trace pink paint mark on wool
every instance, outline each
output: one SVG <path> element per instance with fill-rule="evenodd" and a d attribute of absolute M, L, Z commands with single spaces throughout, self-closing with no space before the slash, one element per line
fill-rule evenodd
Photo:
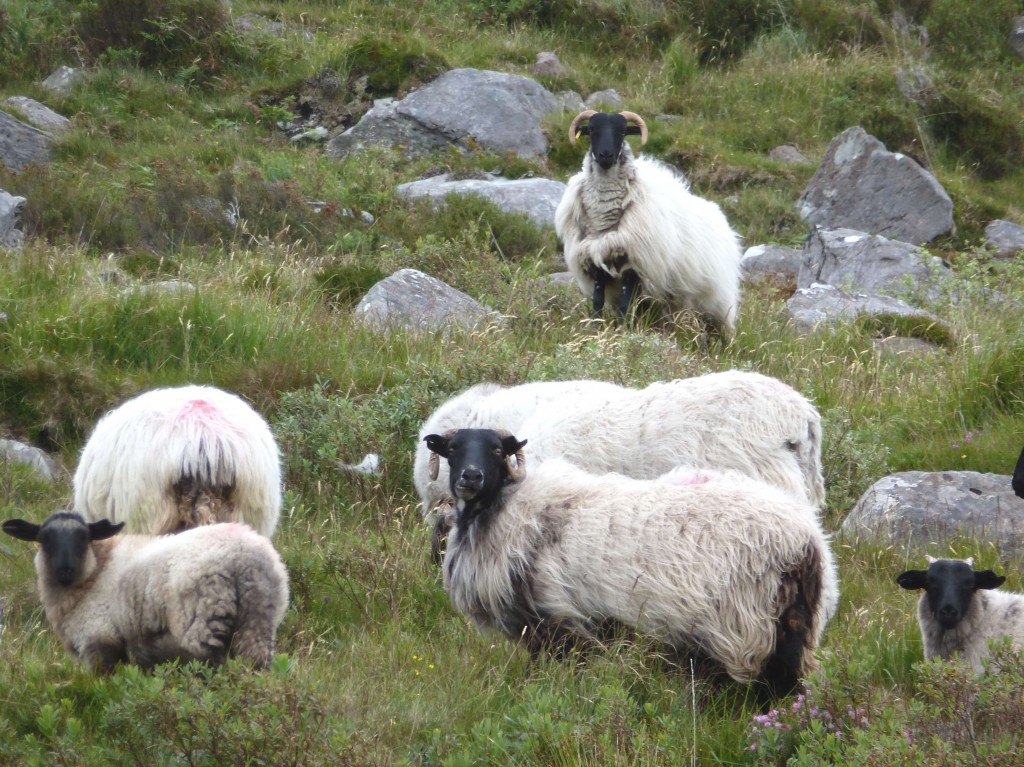
<path fill-rule="evenodd" d="M 185 403 L 179 412 L 176 418 L 177 421 L 196 420 L 207 422 L 221 421 L 223 417 L 219 409 L 211 403 L 202 399 L 193 399 Z"/>
<path fill-rule="evenodd" d="M 665 484 L 685 486 L 705 484 L 717 479 L 719 475 L 715 473 L 698 470 L 692 470 L 688 471 L 674 471 L 669 474 L 664 476 L 662 480 Z"/>

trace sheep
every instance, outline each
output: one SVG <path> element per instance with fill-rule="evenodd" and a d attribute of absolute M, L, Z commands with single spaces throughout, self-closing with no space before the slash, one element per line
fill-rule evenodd
<path fill-rule="evenodd" d="M 935 559 L 928 556 L 928 568 L 907 570 L 896 577 L 899 587 L 910 590 L 924 590 L 918 604 L 918 620 L 923 641 L 925 659 L 961 657 L 977 674 L 984 670 L 983 660 L 989 656 L 989 641 L 1007 637 L 1018 647 L 1024 647 L 1024 593 L 990 591 L 1005 583 L 1005 576 L 996 575 L 992 570 L 973 570 L 973 560 Z"/>
<path fill-rule="evenodd" d="M 1012 478 L 1011 486 L 1016 496 L 1020 498 L 1024 498 L 1024 450 L 1022 450 L 1016 464 Z"/>
<path fill-rule="evenodd" d="M 41 544 L 35 558 L 39 592 L 48 620 L 69 653 L 96 672 L 110 673 L 118 662 L 133 662 L 145 668 L 172 659 L 223 663 L 227 657 L 237 657 L 257 668 L 266 668 L 272 659 L 276 632 L 288 605 L 288 573 L 269 540 L 241 523 L 219 523 L 164 536 L 117 535 L 126 524 L 101 520 L 88 523 L 79 513 L 56 512 L 39 525 L 21 519 L 5 520 L 2 531 L 18 539 Z"/>
<path fill-rule="evenodd" d="M 570 143 L 575 144 L 578 135 L 589 135 L 591 143 L 581 171 L 571 178 L 555 212 L 555 232 L 562 244 L 566 265 L 584 294 L 592 297 L 594 318 L 600 318 L 607 297 L 614 298 L 621 319 L 641 287 L 655 300 L 673 311 L 695 308 L 726 341 L 733 336 L 739 305 L 742 255 L 739 235 L 733 230 L 718 205 L 691 193 L 687 180 L 670 167 L 648 156 L 635 157 L 624 136 L 639 134 L 643 145 L 649 138 L 645 121 L 633 112 L 612 114 L 586 110 L 575 117 L 568 130 Z"/>
<path fill-rule="evenodd" d="M 126 523 L 127 532 L 160 534 L 174 532 L 215 521 L 242 521 L 269 538 L 276 529 L 282 504 L 280 453 L 267 422 L 240 397 L 212 386 L 191 385 L 150 390 L 120 405 L 101 418 L 83 448 L 73 480 L 75 510 L 90 522 L 105 518 Z"/>
<path fill-rule="evenodd" d="M 449 463 L 450 490 L 455 500 L 455 523 L 444 558 L 443 584 L 455 608 L 472 620 L 481 631 L 497 630 L 536 653 L 596 639 L 608 625 L 623 625 L 642 632 L 680 652 L 694 651 L 717 662 L 737 682 L 759 682 L 759 691 L 774 697 L 795 690 L 803 673 L 816 667 L 814 652 L 824 625 L 823 591 L 827 582 L 828 543 L 813 509 L 780 490 L 747 478 L 683 484 L 634 479 L 614 474 L 590 474 L 561 459 L 548 460 L 526 473 L 525 440 L 495 430 L 461 429 L 445 435 L 427 435 L 428 448 Z"/>

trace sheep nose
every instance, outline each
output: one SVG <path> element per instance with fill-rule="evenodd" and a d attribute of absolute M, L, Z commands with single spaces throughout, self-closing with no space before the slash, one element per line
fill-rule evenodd
<path fill-rule="evenodd" d="M 611 168 L 615 161 L 616 157 L 611 151 L 603 151 L 596 154 L 596 159 L 599 165 L 605 170 Z"/>
<path fill-rule="evenodd" d="M 66 586 L 71 584 L 74 579 L 74 568 L 70 567 L 59 567 L 54 571 L 58 582 L 62 585 Z"/>
<path fill-rule="evenodd" d="M 474 467 L 469 467 L 464 469 L 461 475 L 461 481 L 468 485 L 477 485 L 482 484 L 483 478 L 483 471 Z"/>
<path fill-rule="evenodd" d="M 945 628 L 950 628 L 956 624 L 959 620 L 959 612 L 955 606 L 951 605 L 943 605 L 938 610 L 936 616 L 939 623 Z"/>

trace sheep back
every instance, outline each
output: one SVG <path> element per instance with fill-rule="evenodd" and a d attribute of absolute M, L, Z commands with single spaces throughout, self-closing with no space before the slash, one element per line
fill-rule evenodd
<path fill-rule="evenodd" d="M 243 658 L 259 669 L 267 666 L 272 658 L 276 632 L 288 605 L 288 575 L 281 559 L 268 540 L 243 524 L 224 523 L 188 530 L 172 536 L 124 535 L 90 544 L 97 563 L 91 576 L 79 586 L 61 587 L 48 579 L 42 549 L 35 555 L 40 590 L 48 619 L 69 652 L 96 670 L 109 671 L 119 661 L 133 661 L 145 667 L 173 659 L 221 663 L 228 657 Z"/>
<path fill-rule="evenodd" d="M 713 482 L 677 486 L 617 476 L 588 474 L 561 460 L 532 465 L 526 480 L 503 489 L 497 509 L 485 526 L 456 527 L 449 540 L 444 569 L 445 586 L 455 606 L 483 629 L 497 628 L 513 639 L 535 634 L 544 642 L 543 626 L 586 637 L 608 620 L 634 627 L 678 649 L 695 649 L 717 660 L 733 678 L 744 682 L 757 678 L 776 648 L 777 626 L 797 590 L 802 591 L 811 615 L 801 656 L 804 670 L 815 668 L 813 653 L 824 624 L 823 588 L 828 546 L 813 509 L 762 483 Z"/>
<path fill-rule="evenodd" d="M 282 505 L 280 453 L 267 422 L 240 397 L 217 388 L 205 386 L 184 386 L 150 390 L 115 408 L 100 419 L 84 447 L 73 480 L 75 510 L 89 521 L 104 519 L 125 522 L 129 533 L 168 533 L 214 521 L 243 521 L 265 536 L 274 534 Z"/>

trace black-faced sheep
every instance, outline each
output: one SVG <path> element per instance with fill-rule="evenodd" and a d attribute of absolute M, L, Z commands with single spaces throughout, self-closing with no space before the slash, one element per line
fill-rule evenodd
<path fill-rule="evenodd" d="M 282 503 L 280 454 L 267 422 L 240 397 L 211 386 L 183 386 L 150 390 L 120 405 L 100 419 L 83 449 L 73 480 L 75 510 L 91 521 L 102 519 L 125 522 L 128 532 L 161 534 L 177 531 L 212 522 L 242 521 L 269 538 L 275 531 Z"/>
<path fill-rule="evenodd" d="M 58 512 L 39 525 L 18 519 L 3 522 L 3 531 L 13 537 L 41 545 L 35 559 L 40 596 L 49 622 L 69 652 L 95 671 L 110 672 L 118 662 L 133 662 L 145 667 L 169 660 L 223 662 L 229 657 L 241 658 L 258 668 L 265 668 L 272 658 L 276 632 L 288 604 L 288 578 L 284 565 L 268 539 L 239 523 L 214 524 L 166 536 L 116 535 L 124 526 L 104 520 L 88 523 L 78 514 Z"/>
<path fill-rule="evenodd" d="M 983 671 L 983 659 L 988 657 L 990 641 L 1008 637 L 1019 647 L 1024 647 L 1024 594 L 993 591 L 1005 582 L 1005 576 L 998 576 L 991 570 L 973 570 L 973 560 L 934 559 L 929 557 L 928 569 L 907 570 L 896 577 L 898 585 L 907 590 L 924 590 L 918 604 L 918 618 L 926 659 L 958 657 L 965 661 L 977 672 Z"/>
<path fill-rule="evenodd" d="M 615 300 L 619 316 L 623 316 L 640 288 L 673 311 L 696 309 L 726 340 L 733 335 L 739 304 L 742 254 L 740 240 L 717 205 L 692 193 L 686 180 L 667 165 L 648 157 L 635 157 L 624 136 L 637 133 L 646 144 L 648 129 L 642 118 L 631 112 L 611 114 L 588 110 L 578 114 L 569 127 L 569 141 L 575 143 L 578 133 L 590 136 L 590 149 L 583 161 L 582 171 L 571 178 L 555 213 L 555 231 L 562 243 L 566 264 L 583 293 L 593 297 L 593 314 L 600 317 L 607 296 Z"/>
<path fill-rule="evenodd" d="M 461 429 L 450 435 L 427 435 L 427 445 L 450 464 L 450 489 L 455 499 L 455 524 L 444 559 L 444 584 L 454 606 L 482 629 L 497 629 L 536 652 L 595 637 L 611 623 L 631 627 L 681 652 L 694 652 L 718 662 L 736 681 L 762 683 L 770 695 L 784 695 L 796 687 L 802 674 L 816 666 L 813 654 L 826 618 L 823 597 L 828 544 L 813 509 L 781 491 L 754 480 L 677 484 L 587 473 L 561 460 L 547 461 L 526 471 L 522 439 L 492 430 Z"/>

